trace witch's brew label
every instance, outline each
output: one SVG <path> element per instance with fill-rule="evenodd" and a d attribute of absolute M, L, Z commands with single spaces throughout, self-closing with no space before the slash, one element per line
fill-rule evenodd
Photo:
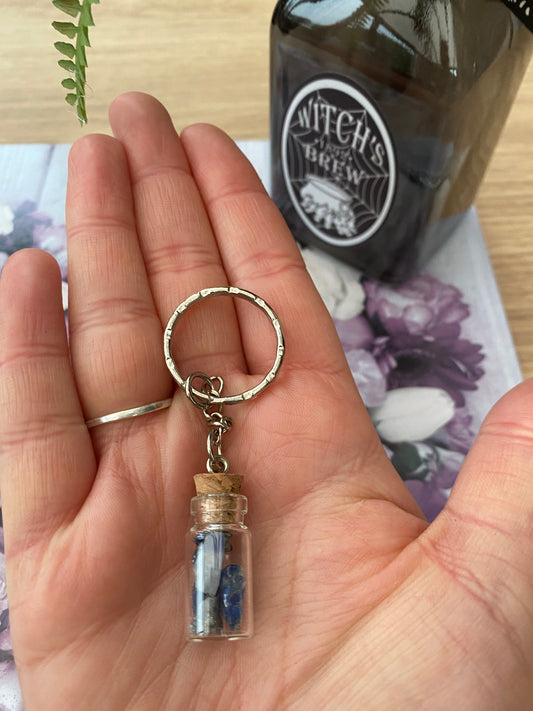
<path fill-rule="evenodd" d="M 296 211 L 307 227 L 318 237 L 328 243 L 340 246 L 350 246 L 367 240 L 377 231 L 387 217 L 395 192 L 397 175 L 395 153 L 389 132 L 375 104 L 354 85 L 342 79 L 328 76 L 314 79 L 299 89 L 290 103 L 284 118 L 282 133 L 282 170 L 289 195 Z"/>

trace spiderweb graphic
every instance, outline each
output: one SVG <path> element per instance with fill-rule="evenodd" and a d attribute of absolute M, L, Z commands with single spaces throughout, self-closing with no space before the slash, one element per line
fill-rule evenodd
<path fill-rule="evenodd" d="M 292 187 L 304 209 L 315 222 L 320 222 L 320 228 L 335 237 L 353 237 L 369 230 L 379 217 L 386 201 L 390 182 L 390 166 L 386 152 L 381 145 L 380 162 L 376 157 L 381 134 L 372 116 L 364 108 L 352 109 L 342 109 L 342 120 L 336 121 L 340 110 L 337 102 L 328 101 L 327 91 L 317 91 L 307 97 L 295 108 L 290 122 L 286 149 Z M 338 211 L 340 205 L 346 218 L 349 210 L 354 217 L 350 221 L 351 228 L 346 227 L 346 220 L 339 217 Z M 320 191 L 325 191 L 330 197 L 323 197 L 323 203 L 329 206 L 326 216 L 320 206 Z"/>

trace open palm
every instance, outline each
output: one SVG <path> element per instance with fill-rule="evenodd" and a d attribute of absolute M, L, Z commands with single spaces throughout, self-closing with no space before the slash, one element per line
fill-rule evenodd
<path fill-rule="evenodd" d="M 220 711 L 326 711 L 427 708 L 472 711 L 531 708 L 533 693 L 533 385 L 523 383 L 495 408 L 469 456 L 447 508 L 430 527 L 386 457 L 359 398 L 331 322 L 282 219 L 248 163 L 225 134 L 210 126 L 192 126 L 178 138 L 163 107 L 147 95 L 127 94 L 112 104 L 111 121 L 115 137 L 91 136 L 79 140 L 71 151 L 67 205 L 69 248 L 69 343 L 64 328 L 58 269 L 49 255 L 36 251 L 19 252 L 6 263 L 0 284 L 0 452 L 10 614 L 16 660 L 27 711 Z M 229 410 L 235 424 L 224 445 L 232 473 L 244 474 L 254 538 L 255 638 L 237 643 L 186 643 L 184 618 L 185 572 L 184 537 L 194 474 L 205 470 L 205 422 L 171 378 L 162 355 L 162 331 L 177 304 L 201 288 L 228 284 L 255 291 L 275 308 L 285 329 L 287 354 L 278 380 L 258 398 Z M 183 373 L 199 370 L 224 377 L 226 392 L 239 392 L 260 380 L 272 364 L 275 341 L 265 317 L 253 307 L 227 298 L 209 299 L 180 321 L 174 354 Z M 170 409 L 88 430 L 84 420 L 169 397 L 174 393 Z"/>

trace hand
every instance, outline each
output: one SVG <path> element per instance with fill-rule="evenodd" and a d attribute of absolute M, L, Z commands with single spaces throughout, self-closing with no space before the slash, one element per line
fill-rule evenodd
<path fill-rule="evenodd" d="M 71 150 L 67 203 L 70 341 L 65 336 L 59 272 L 51 257 L 34 249 L 17 253 L 6 263 L 0 283 L 0 479 L 6 541 L 8 592 L 14 648 L 27 711 L 215 711 L 227 709 L 246 711 L 458 710 L 475 711 L 530 709 L 533 692 L 533 383 L 523 383 L 495 406 L 468 458 L 445 510 L 430 527 L 389 462 L 359 398 L 330 319 L 304 267 L 294 241 L 250 165 L 227 136 L 213 127 L 197 124 L 177 136 L 163 107 L 146 95 L 128 94 L 117 99 L 109 111 L 114 137 L 94 135 L 80 139 Z M 205 470 L 205 422 L 180 389 L 176 391 L 163 358 L 162 333 L 170 314 L 183 299 L 204 287 L 230 284 L 257 292 L 276 309 L 286 333 L 286 357 L 277 381 L 257 399 L 230 409 L 235 428 L 226 436 L 225 449 L 232 472 L 244 474 L 253 527 L 256 637 L 245 642 L 190 644 L 184 640 L 184 536 L 194 473 Z M 196 370 L 224 376 L 226 392 L 237 392 L 260 380 L 273 361 L 274 336 L 264 316 L 251 305 L 220 296 L 196 307 L 180 324 L 175 356 L 184 374 Z M 87 430 L 84 420 L 171 396 L 174 402 L 168 410 Z"/>

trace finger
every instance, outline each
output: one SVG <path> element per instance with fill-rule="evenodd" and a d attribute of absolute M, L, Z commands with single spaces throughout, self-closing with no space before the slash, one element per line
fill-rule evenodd
<path fill-rule="evenodd" d="M 281 429 L 276 420 L 270 432 L 270 458 L 276 436 L 285 442 L 279 446 L 285 455 L 284 467 L 290 466 L 286 440 L 290 441 L 300 473 L 286 477 L 278 491 L 289 488 L 293 494 L 309 491 L 311 484 L 320 482 L 332 472 L 344 471 L 354 497 L 376 497 L 388 499 L 411 511 L 419 512 L 401 479 L 387 460 L 376 433 L 357 391 L 331 318 L 306 269 L 295 241 L 275 205 L 269 198 L 252 166 L 226 134 L 212 126 L 196 125 L 182 131 L 182 140 L 196 182 L 202 194 L 217 241 L 224 267 L 231 284 L 248 289 L 260 295 L 278 312 L 286 337 L 286 356 L 276 388 L 278 407 L 289 415 Z M 272 363 L 275 339 L 256 308 L 243 308 L 239 302 L 237 306 L 243 346 L 250 373 L 266 373 Z M 306 453 L 302 443 L 307 440 L 327 442 L 328 460 L 313 456 L 313 448 Z M 308 467 L 301 465 L 307 456 L 309 460 Z M 261 415 L 262 425 L 269 419 Z"/>
<path fill-rule="evenodd" d="M 0 483 L 7 548 L 12 555 L 31 546 L 67 520 L 73 519 L 91 488 L 95 474 L 95 463 L 90 438 L 85 427 L 70 365 L 61 295 L 61 276 L 56 263 L 50 256 L 37 250 L 24 250 L 11 257 L 4 267 L 0 281 Z"/>
<path fill-rule="evenodd" d="M 202 193 L 214 231 L 218 237 L 218 245 L 227 275 L 233 285 L 247 288 L 265 298 L 276 310 L 283 310 L 283 323 L 288 345 L 287 351 L 293 364 L 323 372 L 331 371 L 334 363 L 344 362 L 344 355 L 330 317 L 306 270 L 297 246 L 278 210 L 267 194 L 254 169 L 229 137 L 220 130 L 208 125 L 193 125 L 182 131 L 182 140 L 196 181 Z M 249 335 L 242 339 L 249 368 L 252 372 L 265 372 L 272 358 L 271 335 L 261 322 L 258 310 L 242 309 L 239 314 L 242 323 L 249 324 L 242 332 Z M 268 334 L 269 342 L 257 335 Z"/>
<path fill-rule="evenodd" d="M 428 552 L 453 579 L 490 609 L 493 617 L 505 623 L 508 631 L 512 629 L 513 614 L 524 611 L 524 605 L 530 605 L 533 589 L 533 379 L 516 387 L 499 401 L 486 418 L 451 493 L 448 504 L 430 529 Z"/>
<path fill-rule="evenodd" d="M 151 96 L 131 92 L 116 99 L 110 110 L 110 121 L 114 134 L 123 144 L 127 155 L 132 182 L 140 241 L 156 305 L 163 326 L 180 302 L 192 294 L 206 287 L 227 285 L 227 277 L 222 266 L 210 223 L 179 138 L 164 107 Z M 232 299 L 215 299 L 207 305 L 195 306 L 194 316 L 187 315 L 179 325 L 179 338 L 174 339 L 175 350 L 174 355 L 184 373 L 199 370 L 216 375 L 223 359 L 225 372 L 243 371 L 244 365 Z"/>
<path fill-rule="evenodd" d="M 168 398 L 172 385 L 162 354 L 162 329 L 153 301 L 137 236 L 127 162 L 121 144 L 109 136 L 93 135 L 82 138 L 73 145 L 69 158 L 69 176 L 66 207 L 69 265 L 69 320 L 72 359 L 77 385 L 86 419 Z"/>

